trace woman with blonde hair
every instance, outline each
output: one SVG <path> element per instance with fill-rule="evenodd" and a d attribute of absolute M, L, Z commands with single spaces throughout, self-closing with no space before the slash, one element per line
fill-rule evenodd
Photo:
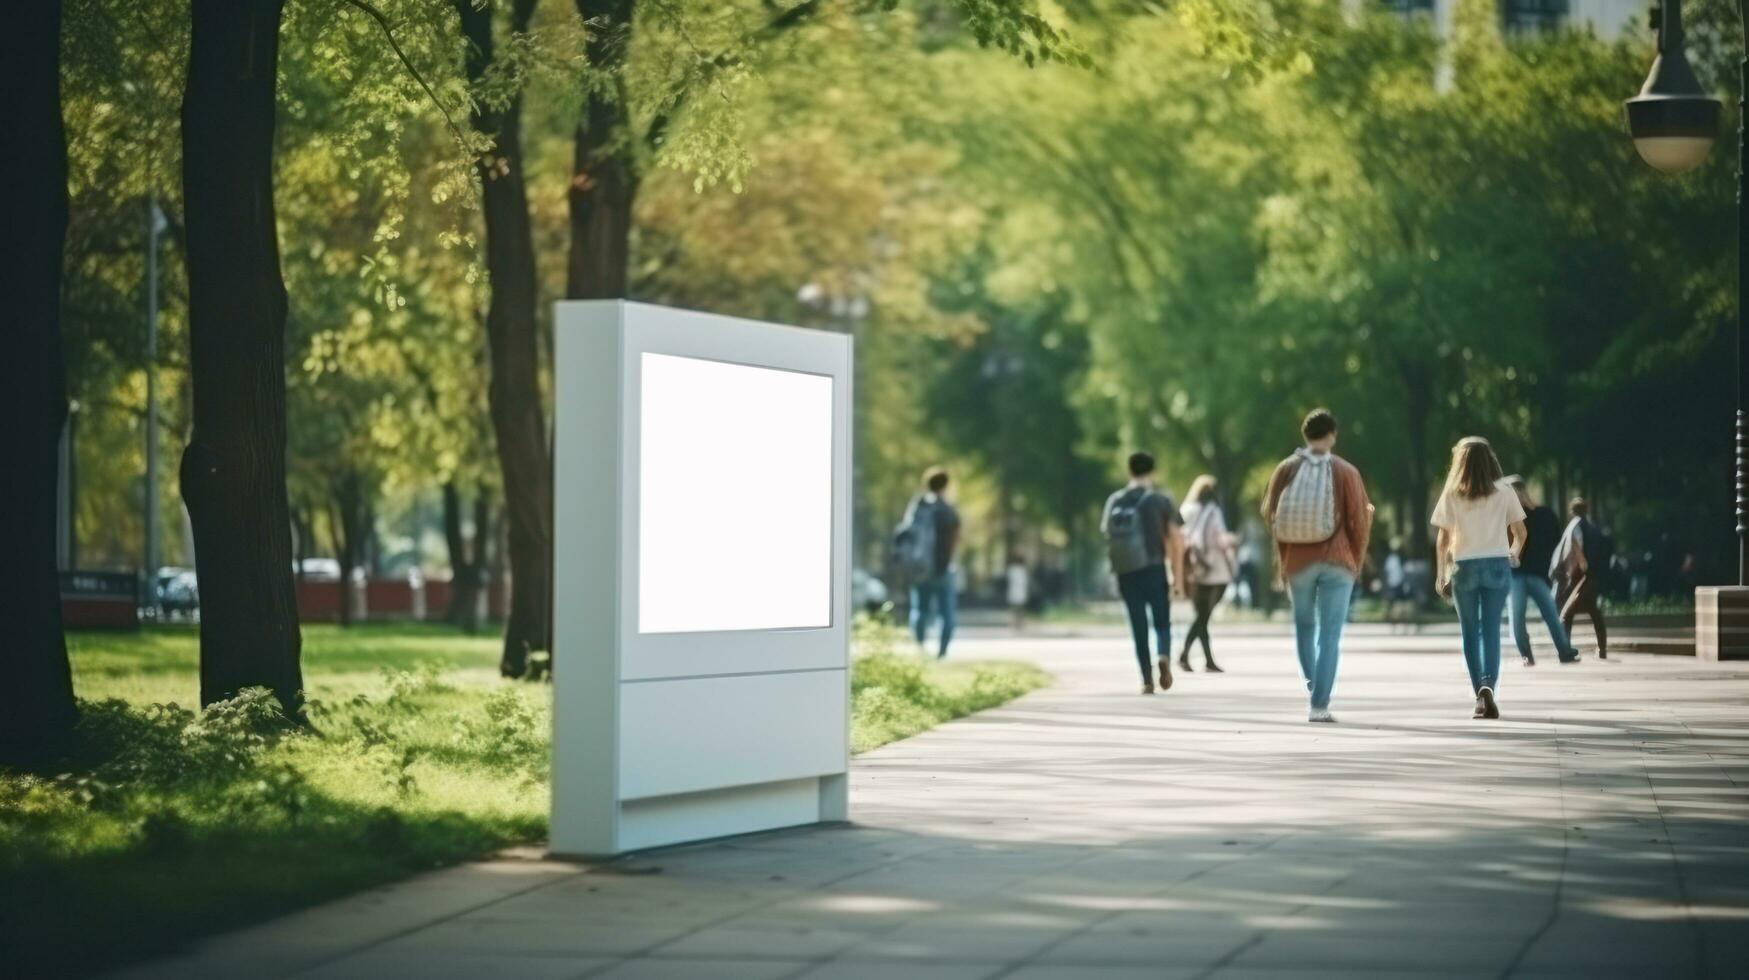
<path fill-rule="evenodd" d="M 1450 471 L 1430 522 L 1437 528 L 1438 592 L 1455 598 L 1462 634 L 1462 648 L 1476 700 L 1474 718 L 1499 718 L 1496 694 L 1499 679 L 1502 613 L 1511 588 L 1512 569 L 1517 566 L 1526 541 L 1525 512 L 1487 439 L 1469 436 L 1454 445 Z"/>
<path fill-rule="evenodd" d="M 1206 671 L 1214 673 L 1224 672 L 1212 658 L 1209 630 L 1209 622 L 1214 609 L 1233 580 L 1236 568 L 1234 549 L 1237 543 L 1236 537 L 1229 532 L 1216 496 L 1216 479 L 1211 475 L 1205 474 L 1195 478 L 1186 496 L 1186 503 L 1181 512 L 1184 521 L 1185 547 L 1184 571 L 1188 586 L 1186 590 L 1193 603 L 1196 617 L 1185 639 L 1179 662 L 1182 671 L 1191 672 L 1190 654 L 1193 644 L 1199 639 L 1203 649 Z"/>

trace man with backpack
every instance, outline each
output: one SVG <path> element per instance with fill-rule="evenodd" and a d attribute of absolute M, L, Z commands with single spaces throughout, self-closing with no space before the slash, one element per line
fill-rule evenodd
<path fill-rule="evenodd" d="M 1347 619 L 1352 592 L 1367 550 L 1373 510 L 1358 469 L 1332 452 L 1337 436 L 1337 421 L 1329 411 L 1320 407 L 1307 415 L 1301 429 L 1306 444 L 1276 467 L 1265 494 L 1263 516 L 1277 543 L 1279 569 L 1290 590 L 1299 660 L 1310 697 L 1309 722 L 1335 722 L 1329 708 L 1337 671 L 1341 633 Z"/>
<path fill-rule="evenodd" d="M 1151 610 L 1158 647 L 1159 689 L 1163 691 L 1173 686 L 1170 668 L 1171 630 L 1166 562 L 1171 561 L 1173 583 L 1183 583 L 1184 544 L 1182 534 L 1183 520 L 1172 498 L 1154 488 L 1155 461 L 1151 455 L 1139 451 L 1128 458 L 1130 482 L 1107 499 L 1100 526 L 1107 539 L 1111 566 L 1128 613 L 1143 683 L 1142 694 L 1153 695 L 1155 687 L 1148 637 L 1148 617 Z"/>
<path fill-rule="evenodd" d="M 945 658 L 956 624 L 957 591 L 953 563 L 960 533 L 960 518 L 957 511 L 944 497 L 950 481 L 947 470 L 933 466 L 924 475 L 924 490 L 910 502 L 893 538 L 894 557 L 899 570 L 910 583 L 910 625 L 919 646 L 925 645 L 930 621 L 938 615 L 941 621 L 938 659 Z"/>

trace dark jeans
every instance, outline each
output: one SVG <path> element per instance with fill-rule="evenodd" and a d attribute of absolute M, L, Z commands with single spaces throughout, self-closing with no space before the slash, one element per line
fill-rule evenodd
<path fill-rule="evenodd" d="M 1571 645 L 1573 634 L 1573 625 L 1578 614 L 1583 611 L 1588 614 L 1595 632 L 1600 656 L 1607 653 L 1607 630 L 1603 613 L 1599 604 L 1599 582 L 1596 576 L 1587 574 L 1580 577 L 1576 583 L 1571 584 L 1562 605 L 1561 616 L 1562 625 Z"/>
<path fill-rule="evenodd" d="M 1199 584 L 1194 587 L 1192 598 L 1195 614 L 1195 618 L 1187 635 L 1181 656 L 1187 658 L 1194 642 L 1200 640 L 1206 661 L 1212 663 L 1212 654 L 1210 645 L 1209 622 L 1215 608 L 1227 589 L 1225 582 L 1215 584 Z"/>
<path fill-rule="evenodd" d="M 1148 614 L 1152 610 L 1154 630 L 1157 638 L 1159 657 L 1170 656 L 1171 640 L 1170 608 L 1164 564 L 1156 564 L 1116 576 L 1119 590 L 1127 609 L 1135 645 L 1137 659 L 1145 683 L 1153 683 L 1153 668 L 1148 639 Z"/>

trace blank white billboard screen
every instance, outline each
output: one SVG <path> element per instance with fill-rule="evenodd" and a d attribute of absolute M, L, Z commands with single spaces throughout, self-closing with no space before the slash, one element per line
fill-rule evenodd
<path fill-rule="evenodd" d="M 833 385 L 832 377 L 645 352 L 641 364 L 639 546 L 639 629 L 643 634 L 829 627 L 832 619 Z"/>

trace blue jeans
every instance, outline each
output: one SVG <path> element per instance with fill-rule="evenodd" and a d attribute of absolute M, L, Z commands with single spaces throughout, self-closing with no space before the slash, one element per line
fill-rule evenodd
<path fill-rule="evenodd" d="M 1164 564 L 1152 564 L 1144 568 L 1120 574 L 1116 577 L 1120 593 L 1126 606 L 1134 642 L 1136 655 L 1144 683 L 1153 684 L 1154 675 L 1148 642 L 1148 619 L 1151 610 L 1160 659 L 1169 657 L 1171 649 L 1171 626 L 1167 579 Z"/>
<path fill-rule="evenodd" d="M 1511 588 L 1512 571 L 1509 559 L 1502 557 L 1463 559 L 1457 562 L 1453 578 L 1453 591 L 1461 628 L 1463 653 L 1475 692 L 1486 686 L 1497 691 L 1500 666 L 1501 617 Z"/>
<path fill-rule="evenodd" d="M 957 592 L 954 573 L 950 569 L 934 577 L 915 583 L 911 588 L 910 626 L 919 645 L 925 645 L 930 622 L 938 614 L 941 621 L 939 656 L 945 656 L 956 625 Z"/>
<path fill-rule="evenodd" d="M 1572 648 L 1556 606 L 1548 579 L 1542 573 L 1514 569 L 1510 585 L 1510 616 L 1517 648 L 1522 657 L 1531 657 L 1532 651 L 1526 619 L 1527 601 L 1534 601 L 1553 642 L 1559 658 L 1563 661 L 1574 659 L 1577 655 Z"/>
<path fill-rule="evenodd" d="M 1355 577 L 1346 567 L 1330 563 L 1318 562 L 1308 566 L 1292 576 L 1289 582 L 1299 660 L 1309 693 L 1311 706 L 1316 709 L 1327 708 L 1332 695 L 1339 659 L 1341 634 L 1348 616 Z"/>

